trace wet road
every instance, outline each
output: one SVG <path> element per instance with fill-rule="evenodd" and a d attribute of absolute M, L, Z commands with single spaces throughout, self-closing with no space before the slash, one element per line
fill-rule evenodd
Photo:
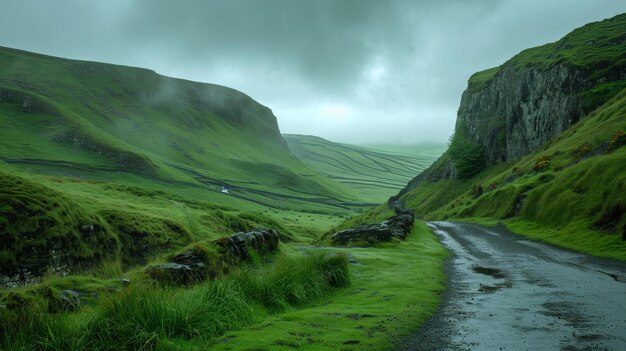
<path fill-rule="evenodd" d="M 432 222 L 428 224 L 453 253 L 447 264 L 448 286 L 441 309 L 400 349 L 407 350 L 626 350 L 626 263 L 600 259 L 560 249 L 525 239 L 498 228 L 485 228 L 477 225 L 445 222 Z"/>

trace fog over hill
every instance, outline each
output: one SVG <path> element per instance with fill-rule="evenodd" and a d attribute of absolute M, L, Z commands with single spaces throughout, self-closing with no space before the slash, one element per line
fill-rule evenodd
<path fill-rule="evenodd" d="M 415 143 L 423 141 L 445 142 L 452 133 L 460 96 L 470 74 L 497 65 L 524 49 L 557 40 L 573 28 L 626 11 L 626 3 L 612 0 L 562 2 L 557 0 L 457 1 L 420 1 L 326 0 L 309 2 L 280 0 L 258 2 L 237 0 L 225 2 L 192 0 L 180 2 L 115 0 L 103 2 L 80 2 L 67 0 L 48 2 L 29 0 L 14 2 L 2 0 L 0 18 L 0 45 L 59 56 L 151 68 L 164 75 L 229 86 L 245 92 L 273 110 L 282 132 L 320 136 L 333 141 L 353 143 Z"/>

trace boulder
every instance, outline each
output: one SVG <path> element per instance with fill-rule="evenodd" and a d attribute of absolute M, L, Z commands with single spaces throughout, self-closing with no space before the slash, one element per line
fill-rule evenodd
<path fill-rule="evenodd" d="M 79 293 L 73 290 L 64 290 L 59 293 L 59 298 L 60 308 L 64 310 L 71 311 L 79 310 L 81 306 L 81 302 L 80 298 Z"/>
<path fill-rule="evenodd" d="M 380 223 L 360 226 L 356 228 L 344 230 L 338 232 L 331 236 L 331 242 L 335 245 L 345 245 L 350 243 L 363 244 L 373 244 L 378 242 L 389 241 L 394 237 L 404 241 L 412 230 L 415 218 L 414 211 L 410 209 L 405 208 L 402 201 L 391 199 L 390 206 L 397 214 Z"/>
<path fill-rule="evenodd" d="M 224 254 L 232 261 L 238 261 L 250 259 L 250 250 L 252 250 L 258 254 L 262 255 L 272 253 L 278 248 L 279 240 L 279 234 L 276 230 L 263 228 L 259 228 L 248 232 L 241 232 L 234 235 L 216 240 L 215 242 L 221 249 Z"/>
<path fill-rule="evenodd" d="M 250 232 L 241 232 L 228 237 L 224 237 L 210 243 L 217 247 L 217 253 L 208 251 L 200 247 L 196 247 L 178 254 L 172 258 L 172 262 L 153 266 L 147 269 L 146 273 L 155 280 L 163 283 L 175 285 L 186 285 L 209 278 L 214 278 L 228 271 L 228 268 L 250 259 L 253 252 L 259 255 L 264 255 L 272 253 L 278 248 L 279 238 L 279 233 L 272 229 L 262 229 L 251 230 Z"/>
<path fill-rule="evenodd" d="M 146 273 L 153 279 L 162 283 L 176 285 L 187 285 L 196 281 L 194 270 L 190 266 L 177 263 L 165 263 L 152 266 L 146 269 Z"/>
<path fill-rule="evenodd" d="M 381 223 L 385 224 L 391 228 L 392 235 L 397 238 L 402 240 L 406 239 L 406 238 L 411 231 L 414 223 L 414 215 L 412 211 L 405 211 L 389 218 L 389 219 Z"/>
<path fill-rule="evenodd" d="M 379 242 L 392 240 L 391 239 L 393 235 L 391 227 L 384 223 L 376 223 L 378 224 L 363 225 L 353 229 L 349 229 L 340 231 L 331 236 L 332 243 L 336 245 L 345 245 L 351 243 L 364 243 L 371 244 Z"/>
<path fill-rule="evenodd" d="M 68 289 L 67 290 L 57 291 L 50 287 L 43 287 L 37 290 L 42 297 L 47 300 L 48 304 L 47 305 L 49 313 L 57 313 L 65 311 L 78 311 L 81 307 L 81 303 L 80 294 L 76 291 Z"/>

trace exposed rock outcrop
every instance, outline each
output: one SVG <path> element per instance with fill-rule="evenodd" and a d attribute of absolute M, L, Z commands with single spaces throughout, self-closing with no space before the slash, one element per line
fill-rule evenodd
<path fill-rule="evenodd" d="M 470 137 L 471 141 L 483 147 L 486 165 L 491 165 L 504 161 L 516 160 L 537 150 L 552 137 L 562 132 L 582 118 L 588 111 L 584 110 L 580 92 L 597 83 L 588 80 L 589 73 L 564 65 L 558 65 L 547 70 L 538 68 L 520 69 L 504 65 L 495 75 L 490 83 L 484 88 L 477 91 L 466 90 L 462 97 L 456 126 L 457 133 L 461 132 Z"/>
<path fill-rule="evenodd" d="M 60 276 L 64 276 L 70 273 L 72 267 L 76 265 L 87 264 L 92 259 L 88 258 L 82 260 L 69 254 L 78 245 L 77 241 L 71 242 L 56 239 L 58 240 L 48 240 L 45 246 L 32 245 L 24 245 L 25 249 L 20 254 L 27 258 L 16 264 L 7 264 L 0 267 L 0 288 L 14 288 L 19 286 L 28 285 L 39 283 L 45 274 L 50 273 Z M 101 224 L 87 224 L 82 226 L 79 232 L 79 238 L 84 244 L 89 246 L 104 245 L 115 248 L 111 241 L 105 243 L 108 234 L 103 230 Z M 38 238 L 34 232 L 32 236 L 28 236 L 21 238 L 25 243 L 35 242 Z M 50 226 L 44 221 L 39 221 L 40 227 L 36 229 L 44 231 L 50 230 Z M 3 248 L 3 239 L 5 239 L 5 234 L 0 229 L 0 249 Z"/>
<path fill-rule="evenodd" d="M 343 230 L 336 233 L 331 237 L 332 243 L 336 245 L 346 245 L 351 243 L 362 244 L 373 244 L 378 242 L 389 241 L 392 237 L 392 232 L 390 227 L 384 223 L 377 223 L 375 224 L 363 225 L 356 228 Z"/>
<path fill-rule="evenodd" d="M 364 225 L 355 228 L 343 230 L 336 233 L 331 236 L 331 241 L 333 245 L 365 244 L 369 245 L 381 242 L 389 241 L 394 237 L 401 240 L 405 239 L 411 231 L 414 223 L 414 210 L 406 209 L 400 201 L 390 202 L 390 207 L 395 211 L 395 215 L 380 223 Z"/>
<path fill-rule="evenodd" d="M 216 248 L 217 253 L 198 247 L 180 253 L 173 257 L 172 262 L 152 266 L 146 269 L 146 273 L 153 279 L 162 283 L 176 285 L 187 285 L 210 278 L 213 278 L 227 272 L 231 268 L 244 261 L 248 260 L 254 255 L 267 255 L 276 251 L 279 243 L 279 234 L 276 230 L 263 228 L 244 233 L 239 233 L 213 241 L 208 243 Z"/>
<path fill-rule="evenodd" d="M 278 248 L 279 240 L 279 234 L 276 230 L 270 229 L 263 228 L 259 229 L 255 229 L 245 233 L 241 232 L 228 237 L 217 240 L 216 243 L 221 249 L 224 254 L 232 263 L 236 263 L 240 261 L 249 259 L 252 252 L 262 255 L 268 254 L 273 252 Z"/>
<path fill-rule="evenodd" d="M 391 231 L 392 236 L 402 240 L 406 239 L 406 238 L 411 231 L 413 227 L 414 221 L 414 212 L 411 210 L 406 210 L 406 209 L 401 212 L 381 223 L 381 224 L 389 227 Z"/>

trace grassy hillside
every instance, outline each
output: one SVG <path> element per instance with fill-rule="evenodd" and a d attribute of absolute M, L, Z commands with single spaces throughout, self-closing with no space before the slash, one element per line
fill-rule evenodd
<path fill-rule="evenodd" d="M 76 272 L 104 261 L 114 261 L 126 268 L 146 263 L 153 258 L 197 241 L 224 236 L 258 227 L 270 227 L 280 230 L 283 241 L 312 241 L 347 214 L 369 206 L 359 194 L 307 166 L 289 152 L 271 111 L 242 93 L 225 87 L 164 77 L 145 69 L 63 59 L 0 47 L 0 265 L 0 285 L 15 284 L 16 276 L 30 284 L 50 271 L 60 274 Z"/>
<path fill-rule="evenodd" d="M 372 202 L 382 202 L 397 192 L 416 174 L 429 167 L 444 150 L 443 145 L 422 145 L 404 146 L 382 145 L 358 146 L 331 142 L 318 137 L 298 135 L 283 135 L 291 152 L 310 167 L 345 185 Z"/>
<path fill-rule="evenodd" d="M 495 75 L 499 73 L 502 67 L 513 67 L 518 70 L 533 68 L 544 70 L 557 65 L 562 65 L 583 71 L 593 72 L 591 79 L 608 76 L 613 77 L 612 82 L 600 82 L 589 86 L 588 90 L 584 94 L 588 109 L 598 107 L 596 100 L 605 101 L 613 96 L 626 86 L 625 80 L 620 79 L 620 70 L 626 63 L 626 42 L 623 29 L 626 24 L 626 14 L 621 14 L 610 19 L 598 22 L 591 23 L 576 29 L 556 42 L 529 49 L 523 51 L 501 66 L 478 72 L 471 76 L 468 83 L 468 91 L 476 91 L 485 87 Z"/>
<path fill-rule="evenodd" d="M 290 154 L 279 132 L 276 120 L 271 111 L 240 92 L 224 87 L 164 77 L 149 70 L 105 64 L 62 59 L 0 47 L 0 126 L 0 159 L 37 172 L 46 172 L 51 169 L 63 175 L 100 178 L 112 174 L 127 173 L 131 176 L 142 176 L 149 183 L 154 180 L 184 182 L 212 191 L 214 199 L 224 186 L 232 196 L 244 203 L 284 208 L 291 203 L 308 203 L 315 208 L 319 202 L 339 206 L 341 202 L 358 202 L 357 196 L 347 188 L 316 173 Z"/>
<path fill-rule="evenodd" d="M 586 25 L 571 32 L 559 41 L 523 51 L 501 66 L 474 74 L 470 79 L 462 100 L 455 137 L 446 153 L 421 175 L 413 180 L 399 195 L 423 218 L 469 220 L 485 223 L 505 222 L 514 231 L 536 239 L 595 255 L 626 260 L 626 198 L 624 190 L 626 182 L 626 101 L 626 55 L 626 13 L 612 18 Z M 467 141 L 488 139 L 497 126 L 501 131 L 494 142 L 475 145 Z M 557 123 L 576 123 L 556 134 Z M 510 106 L 494 115 L 494 106 L 500 103 Z M 563 82 L 554 86 L 546 85 L 546 79 Z M 488 154 L 503 156 L 487 162 Z M 484 105 L 470 103 L 484 98 Z M 542 107 L 526 105 L 531 100 Z M 563 97 L 568 95 L 569 104 L 563 104 Z M 569 121 L 561 120 L 564 110 Z M 497 90 L 498 99 L 489 100 Z M 565 108 L 558 111 L 550 110 L 555 106 Z M 503 157 L 513 150 L 512 157 Z M 522 76 L 535 78 L 526 81 Z M 465 124 L 472 124 L 472 128 L 465 128 Z M 524 115 L 523 110 L 533 114 Z"/>
<path fill-rule="evenodd" d="M 342 251 L 306 246 L 350 215 L 392 195 L 414 173 L 431 163 L 437 151 L 424 149 L 406 151 L 389 146 L 379 149 L 344 145 L 313 139 L 317 144 L 298 143 L 304 155 L 325 156 L 323 163 L 291 155 L 270 111 L 243 94 L 227 88 L 167 78 L 142 69 L 60 59 L 0 47 L 0 267 L 0 284 L 8 289 L 0 290 L 0 349 L 199 349 L 231 346 L 217 339 L 226 332 L 235 332 L 224 340 L 237 339 L 237 345 L 259 345 L 259 338 L 269 348 L 318 347 L 302 337 L 314 322 L 326 348 L 378 349 L 392 346 L 393 338 L 410 332 L 436 308 L 443 282 L 442 265 L 446 252 L 422 223 L 407 242 L 393 242 L 383 247 L 358 249 L 353 253 L 314 253 L 321 250 Z M 270 227 L 280 231 L 280 251 L 267 259 L 255 257 L 214 280 L 186 288 L 158 286 L 145 272 L 146 265 L 167 262 L 174 253 L 203 246 L 201 242 L 259 227 Z M 67 300 L 67 289 L 79 296 L 80 305 Z M 414 285 L 403 284 L 407 276 L 413 277 Z M 413 265 L 415 254 L 422 258 L 421 264 Z M 354 344 L 354 338 L 366 338 L 361 345 Z M 344 289 L 352 279 L 355 289 Z M 380 329 L 383 323 L 394 332 Z"/>
<path fill-rule="evenodd" d="M 626 229 L 626 146 L 626 88 L 608 102 L 550 142 L 538 152 L 527 156 L 515 163 L 504 163 L 486 169 L 470 179 L 448 179 L 435 182 L 424 182 L 406 195 L 407 205 L 416 209 L 417 213 L 427 219 L 469 219 L 487 223 L 504 222 L 513 230 L 539 240 L 596 255 L 626 260 L 626 243 L 623 239 Z M 445 162 L 445 157 L 438 162 Z"/>

